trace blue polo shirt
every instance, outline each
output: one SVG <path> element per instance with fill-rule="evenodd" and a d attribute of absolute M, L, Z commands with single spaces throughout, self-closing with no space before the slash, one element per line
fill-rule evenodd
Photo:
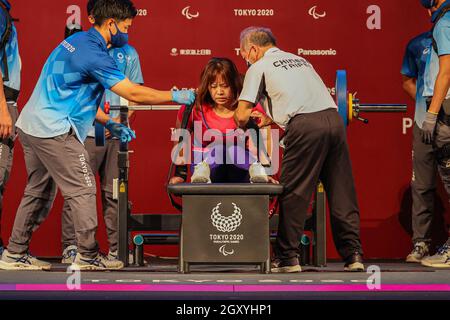
<path fill-rule="evenodd" d="M 431 54 L 428 59 L 425 72 L 425 83 L 423 95 L 426 97 L 432 97 L 434 93 L 434 88 L 437 77 L 439 70 L 439 56 L 446 55 L 450 55 L 450 12 L 447 12 L 436 24 L 434 28 L 433 35 L 437 45 L 437 52 L 433 49 Z M 450 5 L 450 0 L 446 0 L 442 5 L 432 16 L 432 22 L 435 23 L 439 15 L 444 7 Z M 447 94 L 447 98 L 450 98 L 450 89 Z"/>
<path fill-rule="evenodd" d="M 416 78 L 416 99 L 415 122 L 421 129 L 423 124 L 427 110 L 426 99 L 423 95 L 424 87 L 424 76 L 426 64 L 432 48 L 432 36 L 431 32 L 425 32 L 414 38 L 408 43 L 404 56 L 402 65 L 401 74 L 410 78 Z"/>
<path fill-rule="evenodd" d="M 124 74 L 119 70 L 114 60 L 108 52 L 105 40 L 95 28 L 91 28 L 89 31 L 77 33 L 62 42 L 51 54 L 44 66 L 39 79 L 31 97 L 22 111 L 16 125 L 27 134 L 40 138 L 50 138 L 65 134 L 73 128 L 79 140 L 83 143 L 92 126 L 105 89 L 109 89 L 126 78 Z"/>
<path fill-rule="evenodd" d="M 12 28 L 9 40 L 6 45 L 5 51 L 7 58 L 8 69 L 9 77 L 9 81 L 5 81 L 3 85 L 15 90 L 20 91 L 21 81 L 21 63 L 19 51 L 17 32 L 16 28 L 13 21 Z M 2 37 L 6 29 L 7 23 L 5 11 L 0 9 L 0 37 Z M 11 7 L 7 0 L 0 0 L 6 7 L 9 10 Z M 0 50 L 0 62 L 2 62 L 4 53 L 3 50 Z M 1 72 L 4 76 L 4 67 L 3 63 L 0 63 L 1 67 Z"/>
<path fill-rule="evenodd" d="M 109 54 L 115 61 L 120 71 L 126 76 L 134 83 L 139 84 L 143 84 L 144 82 L 139 56 L 135 48 L 129 45 L 125 45 L 124 47 L 120 48 L 113 48 L 109 49 Z M 108 101 L 111 105 L 122 105 L 121 97 L 109 90 L 105 91 L 104 99 L 102 99 L 101 105 Z M 113 118 L 118 117 L 120 113 L 119 111 L 110 111 L 110 117 Z M 88 137 L 95 137 L 95 127 L 92 127 L 88 134 Z"/>

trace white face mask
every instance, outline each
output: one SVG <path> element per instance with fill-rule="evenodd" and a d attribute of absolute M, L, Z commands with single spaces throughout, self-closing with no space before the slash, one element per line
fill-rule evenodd
<path fill-rule="evenodd" d="M 249 58 L 251 51 L 253 48 L 254 47 L 252 47 L 249 52 L 246 59 L 245 60 L 248 68 L 249 68 L 251 67 L 253 63 L 250 62 Z"/>

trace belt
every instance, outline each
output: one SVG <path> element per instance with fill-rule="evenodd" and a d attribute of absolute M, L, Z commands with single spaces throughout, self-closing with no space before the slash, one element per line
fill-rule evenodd
<path fill-rule="evenodd" d="M 5 140 L 1 140 L 1 143 L 5 145 L 11 150 L 14 148 L 14 140 L 11 138 L 9 138 Z"/>

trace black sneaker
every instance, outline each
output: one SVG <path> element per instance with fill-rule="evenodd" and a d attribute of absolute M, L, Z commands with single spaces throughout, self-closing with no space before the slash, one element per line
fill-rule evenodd
<path fill-rule="evenodd" d="M 302 272 L 302 269 L 299 263 L 299 262 L 298 258 L 292 258 L 288 259 L 276 259 L 272 262 L 271 267 L 272 274 L 273 273 L 298 273 Z"/>
<path fill-rule="evenodd" d="M 363 262 L 362 256 L 359 252 L 355 252 L 353 255 L 346 260 L 345 268 L 345 271 L 354 272 L 364 272 L 365 270 L 365 268 Z"/>

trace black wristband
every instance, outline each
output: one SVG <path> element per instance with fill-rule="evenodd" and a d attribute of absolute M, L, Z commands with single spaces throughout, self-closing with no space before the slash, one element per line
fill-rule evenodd
<path fill-rule="evenodd" d="M 185 182 L 187 179 L 188 171 L 188 167 L 187 165 L 184 165 L 180 166 L 176 166 L 174 177 L 177 177 L 182 178 Z"/>

